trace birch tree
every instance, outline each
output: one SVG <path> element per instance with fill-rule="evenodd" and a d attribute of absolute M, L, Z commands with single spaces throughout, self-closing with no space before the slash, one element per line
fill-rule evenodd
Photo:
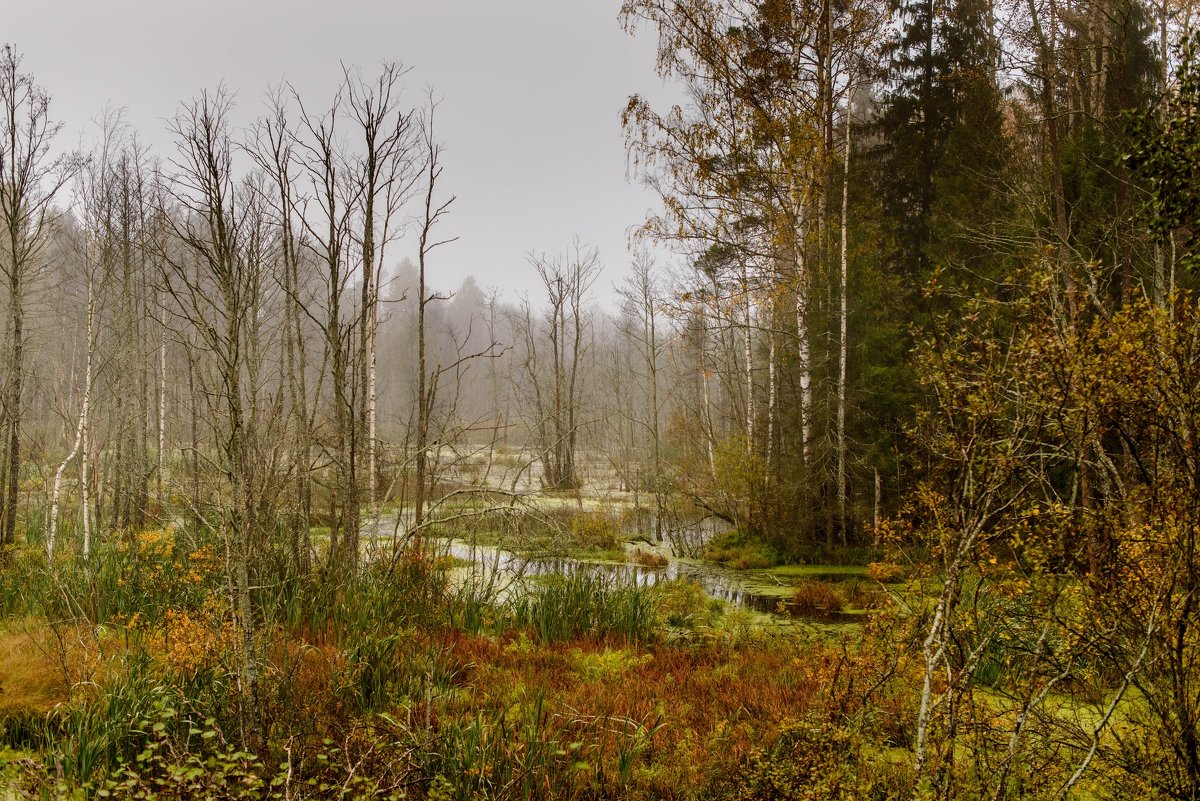
<path fill-rule="evenodd" d="M 22 434 L 26 356 L 25 306 L 27 286 L 43 265 L 50 230 L 61 212 L 55 205 L 55 199 L 74 173 L 75 162 L 72 156 L 53 154 L 53 143 L 62 126 L 49 117 L 50 96 L 29 74 L 21 72 L 21 57 L 10 44 L 0 51 L 0 236 L 0 273 L 6 282 L 8 321 L 5 333 L 5 384 L 3 396 L 3 427 L 0 431 L 0 548 L 15 542 L 22 461 Z"/>
<path fill-rule="evenodd" d="M 345 69 L 346 107 L 360 137 L 361 150 L 356 160 L 354 179 L 358 186 L 361 219 L 359 224 L 361 249 L 359 342 L 357 358 L 360 384 L 363 388 L 359 414 L 365 425 L 367 488 L 369 510 L 373 522 L 378 520 L 377 354 L 376 349 L 379 320 L 379 284 L 387 247 L 399 232 L 397 214 L 410 196 L 421 173 L 416 169 L 418 141 L 415 130 L 415 111 L 401 105 L 401 82 L 407 70 L 397 62 L 384 63 L 375 82 L 368 82 L 358 72 Z M 426 250 L 423 236 L 421 251 L 422 277 Z M 435 146 L 426 146 L 427 159 L 433 160 Z M 432 127 L 432 101 L 428 108 L 428 128 Z M 427 210 L 425 227 L 431 224 Z"/>

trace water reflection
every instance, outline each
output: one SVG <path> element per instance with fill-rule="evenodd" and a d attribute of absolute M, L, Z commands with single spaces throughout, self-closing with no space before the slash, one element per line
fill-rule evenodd
<path fill-rule="evenodd" d="M 748 609 L 771 614 L 804 618 L 827 623 L 853 622 L 861 620 L 860 616 L 850 613 L 800 607 L 791 602 L 791 590 L 795 582 L 777 577 L 763 571 L 749 573 L 730 570 L 693 560 L 673 559 L 663 567 L 651 567 L 632 562 L 591 561 L 559 556 L 525 557 L 496 546 L 476 544 L 454 538 L 443 545 L 448 555 L 472 565 L 484 581 L 502 581 L 516 577 L 531 578 L 549 575 L 602 575 L 644 586 L 653 586 L 659 582 L 686 578 L 698 584 L 708 595 Z M 810 574 L 804 578 L 837 581 L 847 579 L 845 573 Z M 756 579 L 760 587 L 753 587 L 748 579 Z M 769 581 L 773 586 L 763 587 Z"/>

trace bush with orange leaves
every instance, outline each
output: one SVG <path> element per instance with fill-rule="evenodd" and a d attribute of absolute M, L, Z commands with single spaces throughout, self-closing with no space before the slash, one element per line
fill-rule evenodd
<path fill-rule="evenodd" d="M 903 566 L 894 562 L 870 562 L 866 568 L 866 574 L 868 578 L 881 583 L 893 583 L 902 580 L 905 576 L 905 571 Z"/>
<path fill-rule="evenodd" d="M 97 593 L 106 605 L 116 612 L 115 618 L 128 617 L 137 611 L 144 618 L 156 621 L 171 609 L 199 610 L 217 587 L 221 571 L 220 561 L 212 545 L 206 544 L 191 545 L 177 539 L 174 525 L 163 528 L 147 530 L 122 538 L 110 548 L 101 549 L 92 559 Z"/>
<path fill-rule="evenodd" d="M 233 650 L 235 634 L 232 622 L 224 611 L 222 603 L 216 595 L 209 595 L 199 610 L 167 609 L 161 620 L 147 629 L 143 645 L 152 656 L 173 671 L 188 674 L 217 663 L 222 652 Z"/>

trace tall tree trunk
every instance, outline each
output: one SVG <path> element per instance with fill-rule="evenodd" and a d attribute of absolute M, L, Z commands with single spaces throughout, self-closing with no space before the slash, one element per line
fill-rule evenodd
<path fill-rule="evenodd" d="M 19 488 L 22 408 L 24 330 L 23 325 L 23 303 L 21 281 L 21 271 L 14 265 L 10 265 L 9 291 L 11 322 L 11 335 L 9 359 L 9 390 L 6 402 L 6 412 L 8 427 L 7 457 L 5 467 L 7 478 L 3 508 L 0 512 L 0 546 L 13 544 L 15 540 Z"/>
<path fill-rule="evenodd" d="M 437 387 L 436 374 L 432 382 L 428 381 L 426 327 L 426 307 L 428 303 L 446 298 L 429 292 L 426 282 L 427 259 L 430 252 L 441 245 L 453 242 L 456 238 L 434 241 L 432 237 L 437 224 L 447 212 L 455 200 L 453 195 L 439 204 L 435 199 L 436 188 L 442 171 L 440 156 L 441 150 L 435 135 L 435 122 L 436 102 L 430 97 L 423 116 L 420 134 L 425 151 L 425 190 L 418 249 L 419 274 L 418 319 L 418 368 L 416 468 L 415 526 L 418 530 L 425 521 L 427 484 L 430 480 L 428 459 L 430 419 L 433 410 Z"/>
<path fill-rule="evenodd" d="M 810 334 L 808 321 L 809 311 L 809 294 L 810 284 L 805 260 L 803 218 L 797 234 L 797 251 L 796 255 L 797 271 L 796 300 L 796 316 L 798 351 L 798 365 L 800 389 L 800 417 L 802 461 L 806 467 L 812 464 L 812 427 L 813 401 Z"/>
<path fill-rule="evenodd" d="M 663 522 L 665 502 L 665 494 L 661 440 L 658 386 L 658 353 L 657 324 L 654 291 L 648 274 L 645 283 L 644 307 L 645 311 L 648 364 L 650 387 L 650 408 L 651 434 L 653 441 L 653 461 L 654 467 L 653 484 L 655 500 L 655 538 L 658 543 L 663 542 Z"/>
<path fill-rule="evenodd" d="M 773 480 L 775 456 L 775 433 L 777 425 L 777 361 L 778 357 L 775 331 L 771 330 L 768 334 L 768 387 L 766 436 L 765 449 L 766 479 L 769 484 Z"/>
<path fill-rule="evenodd" d="M 86 444 L 86 431 L 91 391 L 92 371 L 92 357 L 94 346 L 94 314 L 95 310 L 92 279 L 89 275 L 87 283 L 86 326 L 86 340 L 84 380 L 84 386 L 74 442 L 71 450 L 57 468 L 53 484 L 49 528 L 46 544 L 48 562 L 52 562 L 56 544 L 60 489 L 62 477 L 68 465 L 80 451 L 81 446 Z M 86 464 L 86 449 L 83 460 Z M 86 511 L 86 493 L 84 501 Z"/>
<path fill-rule="evenodd" d="M 1050 167 L 1052 185 L 1054 233 L 1059 268 L 1066 283 L 1068 317 L 1073 319 L 1078 297 L 1077 284 L 1072 266 L 1068 262 L 1070 234 L 1059 134 L 1058 106 L 1056 98 L 1055 76 L 1057 68 L 1057 8 L 1054 0 L 1049 3 L 1050 19 L 1044 24 L 1034 0 L 1027 1 L 1037 45 L 1037 55 L 1039 78 L 1039 100 L 1044 136 L 1045 155 Z"/>
<path fill-rule="evenodd" d="M 881 512 L 882 486 L 881 475 L 877 467 L 874 471 L 874 495 L 873 518 L 873 544 L 880 545 L 880 530 Z"/>
<path fill-rule="evenodd" d="M 358 355 L 359 389 L 359 423 L 363 428 L 365 451 L 364 469 L 367 475 L 368 508 L 372 524 L 376 517 L 376 489 L 373 405 L 373 344 L 377 313 L 374 282 L 376 249 L 374 235 L 375 193 L 375 170 L 368 166 L 364 196 L 361 266 L 360 275 L 361 288 Z M 366 145 L 368 163 L 373 164 L 375 155 L 373 138 L 368 134 Z"/>
<path fill-rule="evenodd" d="M 746 395 L 744 428 L 746 439 L 745 448 L 748 456 L 754 454 L 755 426 L 755 418 L 756 412 L 753 374 L 754 366 L 752 332 L 752 304 L 746 265 L 741 263 L 741 287 L 743 303 L 743 360 L 745 389 Z"/>
<path fill-rule="evenodd" d="M 89 414 L 84 414 L 81 432 L 81 444 L 80 477 L 81 497 L 80 506 L 82 521 L 82 554 L 85 560 L 90 556 L 91 544 L 91 513 L 89 505 L 90 497 L 90 473 L 89 469 L 91 457 L 89 448 L 90 430 L 90 423 Z"/>
<path fill-rule="evenodd" d="M 367 408 L 367 454 L 368 484 L 370 511 L 373 527 L 377 527 L 379 520 L 378 475 L 377 389 L 377 343 L 378 321 L 378 273 L 375 284 L 376 288 L 372 298 L 372 307 L 368 322 L 370 326 L 368 345 Z"/>
<path fill-rule="evenodd" d="M 166 355 L 167 347 L 167 334 L 165 324 L 160 332 L 159 353 L 159 366 L 157 439 L 156 494 L 156 503 L 161 511 L 163 503 L 163 496 L 166 444 L 167 383 Z M 160 297 L 160 309 L 164 305 Z"/>
<path fill-rule="evenodd" d="M 848 226 L 849 174 L 851 154 L 851 98 L 850 83 L 848 80 L 846 95 L 845 148 L 843 163 L 842 207 L 841 222 L 841 239 L 839 331 L 839 356 L 837 394 L 837 457 L 838 513 L 842 544 L 847 545 L 847 481 L 846 416 L 847 350 L 848 345 L 847 328 L 848 313 L 847 304 L 848 264 Z"/>
<path fill-rule="evenodd" d="M 429 412 L 427 394 L 426 332 L 425 311 L 427 300 L 425 277 L 425 255 L 423 247 L 419 255 L 418 302 L 418 353 L 417 362 L 418 372 L 417 405 L 416 476 L 414 524 L 418 531 L 424 522 L 427 477 L 428 421 Z M 430 181 L 427 207 L 431 202 L 434 182 Z"/>
<path fill-rule="evenodd" d="M 188 386 L 190 402 L 190 443 L 191 447 L 189 458 L 191 469 L 192 500 L 193 514 L 200 515 L 201 494 L 199 454 L 199 437 L 198 424 L 200 411 L 199 406 L 199 398 L 195 385 L 195 369 L 192 346 L 187 347 Z"/>

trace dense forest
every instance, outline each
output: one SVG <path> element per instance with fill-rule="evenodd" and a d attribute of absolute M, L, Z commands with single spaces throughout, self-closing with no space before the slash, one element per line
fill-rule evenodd
<path fill-rule="evenodd" d="M 628 178 L 651 189 L 656 210 L 633 225 L 627 254 L 601 253 L 587 241 L 527 243 L 539 293 L 507 295 L 483 264 L 457 288 L 444 281 L 445 248 L 460 235 L 435 92 L 413 93 L 403 64 L 344 66 L 334 94 L 308 97 L 289 84 L 228 88 L 199 89 L 165 123 L 174 148 L 158 153 L 110 106 L 81 146 L 67 142 L 51 96 L 11 45 L 0 51 L 0 780 L 4 798 L 1196 799 L 1200 793 L 1200 48 L 1191 0 L 810 0 L 626 0 L 612 24 L 657 42 L 659 76 L 679 94 L 669 108 L 636 94 L 612 118 L 628 149 Z M 610 304 L 596 290 L 611 275 L 621 276 Z"/>

